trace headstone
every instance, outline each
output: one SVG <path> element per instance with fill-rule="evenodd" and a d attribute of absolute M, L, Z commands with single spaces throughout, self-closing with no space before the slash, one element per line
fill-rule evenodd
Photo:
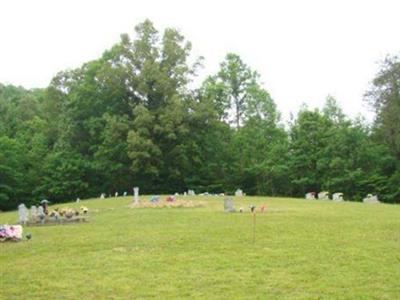
<path fill-rule="evenodd" d="M 123 196 L 127 196 L 127 192 L 125 191 L 123 194 Z"/>
<path fill-rule="evenodd" d="M 187 196 L 187 192 L 185 190 L 184 194 L 185 198 Z"/>
<path fill-rule="evenodd" d="M 318 199 L 323 200 L 329 200 L 329 192 L 323 191 L 319 193 L 318 194 Z"/>
<path fill-rule="evenodd" d="M 235 196 L 240 197 L 244 196 L 243 195 L 243 191 L 241 189 L 237 189 L 235 192 Z"/>
<path fill-rule="evenodd" d="M 38 216 L 42 224 L 45 222 L 45 214 L 44 209 L 42 205 L 41 204 L 38 208 Z"/>
<path fill-rule="evenodd" d="M 115 195 L 115 197 L 118 197 L 118 192 L 116 192 Z"/>
<path fill-rule="evenodd" d="M 378 200 L 378 196 L 376 195 L 368 194 L 366 198 L 363 199 L 363 202 L 366 203 L 373 204 L 377 204 L 381 202 Z"/>
<path fill-rule="evenodd" d="M 332 200 L 335 201 L 341 202 L 339 201 L 344 201 L 343 197 L 343 193 L 334 193 L 332 196 Z"/>
<path fill-rule="evenodd" d="M 178 196 L 179 196 L 179 193 L 177 192 L 173 195 Z"/>
<path fill-rule="evenodd" d="M 100 197 L 100 199 L 105 199 L 105 194 L 103 192 Z"/>
<path fill-rule="evenodd" d="M 134 204 L 139 204 L 139 187 L 135 187 L 133 188 L 134 194 Z"/>
<path fill-rule="evenodd" d="M 27 223 L 28 219 L 28 211 L 25 205 L 25 204 L 21 203 L 18 207 L 19 223 L 25 225 Z"/>
<path fill-rule="evenodd" d="M 188 190 L 188 195 L 191 196 L 195 196 L 196 195 L 194 191 L 195 190 Z"/>
<path fill-rule="evenodd" d="M 30 221 L 34 223 L 37 221 L 38 215 L 38 211 L 36 206 L 34 204 L 32 207 L 31 205 L 30 212 Z"/>
<path fill-rule="evenodd" d="M 227 212 L 235 212 L 235 209 L 233 204 L 233 200 L 229 198 L 225 198 L 227 199 L 224 199 L 224 211 Z"/>
<path fill-rule="evenodd" d="M 78 204 L 80 202 L 80 198 L 78 197 L 76 201 Z"/>
<path fill-rule="evenodd" d="M 315 192 L 310 192 L 305 195 L 305 199 L 310 200 L 316 199 L 315 198 Z"/>

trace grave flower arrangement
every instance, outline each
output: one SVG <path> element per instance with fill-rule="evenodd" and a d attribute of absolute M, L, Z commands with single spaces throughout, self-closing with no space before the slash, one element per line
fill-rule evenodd
<path fill-rule="evenodd" d="M 9 241 L 18 241 L 22 240 L 22 235 L 23 229 L 21 225 L 0 225 L 0 242 Z"/>
<path fill-rule="evenodd" d="M 142 202 L 138 203 L 134 203 L 129 206 L 132 208 L 194 208 L 203 206 L 203 203 L 199 201 L 194 202 L 194 201 L 185 200 L 179 199 L 173 196 L 168 196 L 165 200 L 161 200 L 159 196 L 152 196 L 149 201 Z"/>

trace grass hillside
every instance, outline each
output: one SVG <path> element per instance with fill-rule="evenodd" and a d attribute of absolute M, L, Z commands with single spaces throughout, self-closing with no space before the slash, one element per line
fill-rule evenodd
<path fill-rule="evenodd" d="M 203 202 L 203 206 L 198 208 L 127 208 L 133 197 L 87 200 L 76 203 L 56 205 L 60 207 L 77 207 L 84 205 L 90 208 L 90 219 L 89 223 L 24 228 L 24 233 L 31 232 L 33 237 L 30 241 L 0 244 L 0 299 L 166 299 L 181 298 L 204 299 L 400 299 L 400 207 L 392 205 L 371 205 L 359 203 L 336 203 L 329 201 L 309 201 L 298 199 L 255 197 L 234 198 L 235 207 L 266 204 L 266 213 L 256 215 L 256 240 L 253 245 L 253 219 L 250 213 L 223 213 L 223 197 L 197 197 L 182 198 Z M 0 223 L 15 223 L 18 214 L 14 212 L 0 213 Z M 148 201 L 149 197 L 142 196 L 140 201 Z"/>

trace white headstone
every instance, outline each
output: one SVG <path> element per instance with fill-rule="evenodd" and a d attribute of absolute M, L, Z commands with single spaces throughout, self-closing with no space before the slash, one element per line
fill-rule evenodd
<path fill-rule="evenodd" d="M 134 204 L 139 204 L 139 187 L 135 187 L 133 188 L 134 194 Z"/>
<path fill-rule="evenodd" d="M 191 196 L 195 196 L 196 195 L 194 191 L 195 190 L 188 190 L 188 195 Z"/>
<path fill-rule="evenodd" d="M 363 202 L 366 203 L 373 204 L 377 204 L 381 202 L 378 200 L 378 196 L 376 195 L 368 194 L 366 198 L 363 199 Z"/>
<path fill-rule="evenodd" d="M 115 195 L 115 197 L 118 197 L 118 192 L 116 192 Z"/>
<path fill-rule="evenodd" d="M 76 201 L 78 204 L 80 202 L 80 198 L 78 197 Z"/>
<path fill-rule="evenodd" d="M 185 190 L 184 195 L 185 196 L 187 196 L 187 192 Z"/>
<path fill-rule="evenodd" d="M 26 204 L 21 204 L 18 206 L 19 222 L 21 224 L 26 224 L 26 223 L 28 220 L 28 211 L 25 205 Z"/>
<path fill-rule="evenodd" d="M 40 205 L 38 208 L 38 216 L 41 221 L 41 223 L 44 223 L 45 219 L 45 214 L 43 206 Z"/>
<path fill-rule="evenodd" d="M 100 197 L 101 199 L 105 199 L 105 194 L 103 192 Z"/>
<path fill-rule="evenodd" d="M 125 191 L 123 194 L 123 196 L 127 196 L 127 192 Z"/>
<path fill-rule="evenodd" d="M 36 206 L 34 204 L 32 207 L 31 205 L 30 212 L 30 219 L 32 222 L 36 222 L 38 215 L 38 211 Z"/>
<path fill-rule="evenodd" d="M 318 199 L 325 200 L 329 200 L 329 192 L 323 191 L 319 193 L 318 194 Z"/>
<path fill-rule="evenodd" d="M 235 196 L 242 197 L 243 195 L 243 191 L 241 189 L 237 189 L 235 192 Z"/>
<path fill-rule="evenodd" d="M 339 201 L 344 201 L 343 197 L 343 193 L 334 193 L 332 196 L 332 200 L 335 201 L 341 202 Z"/>
<path fill-rule="evenodd" d="M 315 198 L 315 193 L 313 192 L 309 192 L 311 193 L 307 193 L 305 196 L 305 199 L 310 200 L 316 199 Z"/>

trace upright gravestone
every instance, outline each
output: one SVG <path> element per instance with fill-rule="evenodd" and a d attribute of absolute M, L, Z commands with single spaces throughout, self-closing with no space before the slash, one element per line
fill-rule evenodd
<path fill-rule="evenodd" d="M 115 197 L 118 197 L 118 192 L 116 192 L 115 195 Z"/>
<path fill-rule="evenodd" d="M 335 201 L 339 202 L 344 201 L 343 197 L 343 193 L 334 193 L 332 196 L 332 200 Z"/>
<path fill-rule="evenodd" d="M 34 223 L 37 221 L 38 215 L 37 207 L 34 204 L 32 207 L 31 205 L 30 212 L 30 221 Z"/>
<path fill-rule="evenodd" d="M 191 196 L 195 196 L 196 195 L 194 191 L 195 190 L 188 190 L 188 195 Z"/>
<path fill-rule="evenodd" d="M 45 220 L 45 213 L 44 208 L 41 204 L 38 208 L 38 216 L 42 224 L 44 224 Z"/>
<path fill-rule="evenodd" d="M 305 195 L 305 199 L 310 200 L 311 200 L 315 199 L 315 193 L 314 192 L 310 192 Z"/>
<path fill-rule="evenodd" d="M 21 203 L 18 207 L 19 223 L 25 225 L 27 223 L 28 219 L 28 211 L 25 205 L 25 204 Z"/>
<path fill-rule="evenodd" d="M 225 198 L 227 199 L 224 199 L 224 211 L 227 212 L 235 212 L 235 209 L 233 204 L 233 200 L 229 198 Z"/>
<path fill-rule="evenodd" d="M 363 199 L 363 202 L 366 203 L 373 204 L 377 204 L 381 202 L 378 200 L 378 196 L 376 195 L 368 194 L 366 198 Z"/>
<path fill-rule="evenodd" d="M 125 191 L 123 194 L 123 196 L 127 196 L 127 192 Z"/>
<path fill-rule="evenodd" d="M 324 191 L 319 193 L 318 194 L 318 199 L 323 200 L 329 200 L 329 192 Z"/>
<path fill-rule="evenodd" d="M 134 194 L 134 204 L 137 204 L 135 205 L 139 204 L 139 187 L 135 187 L 133 188 Z"/>
<path fill-rule="evenodd" d="M 237 189 L 235 192 L 235 196 L 240 197 L 244 196 L 243 195 L 243 191 L 241 189 Z"/>
<path fill-rule="evenodd" d="M 105 194 L 103 192 L 100 197 L 100 199 L 105 199 Z"/>

